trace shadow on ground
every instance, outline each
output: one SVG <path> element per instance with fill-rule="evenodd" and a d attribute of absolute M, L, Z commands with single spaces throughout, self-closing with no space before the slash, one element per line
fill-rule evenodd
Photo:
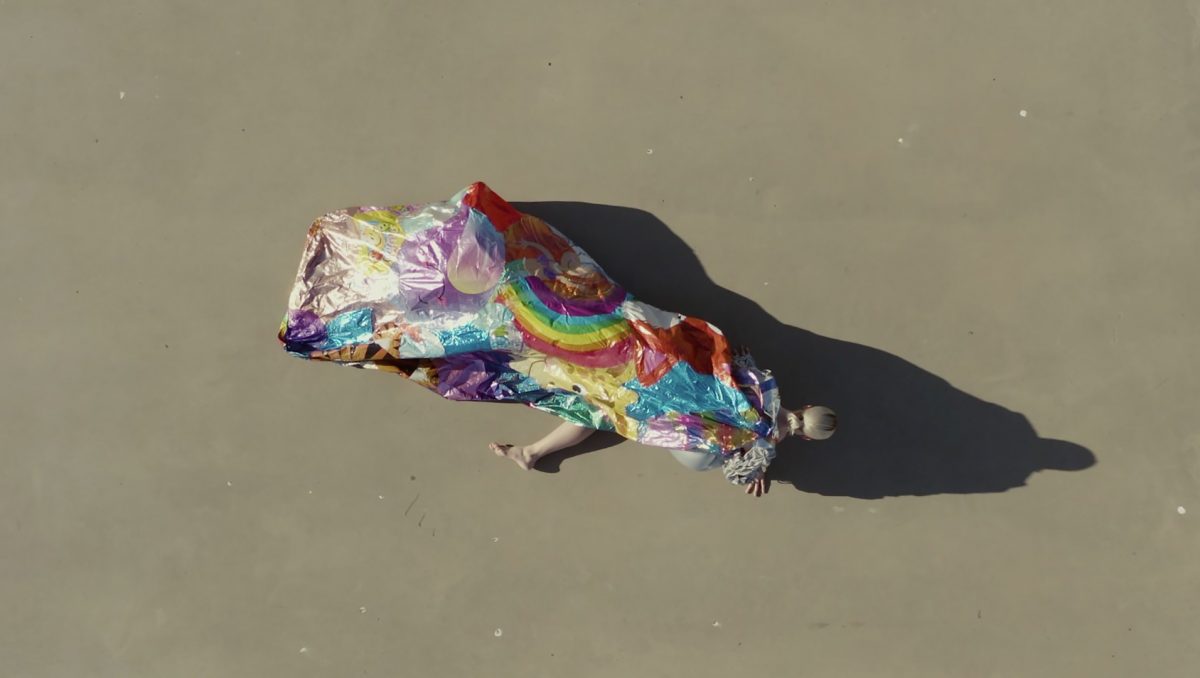
<path fill-rule="evenodd" d="M 771 470 L 772 480 L 793 485 L 796 489 L 825 495 L 876 498 L 890 496 L 1000 492 L 1023 485 L 1032 473 L 1048 469 L 1067 471 L 1086 469 L 1096 462 L 1091 451 L 1071 442 L 1040 438 L 1024 416 L 960 391 L 943 379 L 889 353 L 858 344 L 825 337 L 779 322 L 758 304 L 713 282 L 690 247 L 652 214 L 632 208 L 572 202 L 515 203 L 516 208 L 544 219 L 572 239 L 636 296 L 658 307 L 704 318 L 724 330 L 733 344 L 750 345 L 758 363 L 776 373 L 786 405 L 826 404 L 838 411 L 841 427 L 835 438 L 823 443 L 785 442 Z M 614 436 L 596 436 L 578 449 L 545 461 L 538 468 L 555 473 L 564 459 L 617 444 Z"/>

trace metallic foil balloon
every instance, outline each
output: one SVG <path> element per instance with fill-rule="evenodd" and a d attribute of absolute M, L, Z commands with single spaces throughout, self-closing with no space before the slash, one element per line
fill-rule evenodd
<path fill-rule="evenodd" d="M 762 373 L 733 366 L 725 335 L 706 321 L 658 309 L 635 299 L 579 248 L 544 221 L 517 211 L 482 183 L 475 183 L 444 202 L 386 207 L 356 207 L 328 213 L 312 224 L 278 339 L 296 356 L 400 374 L 448 399 L 522 403 L 584 426 L 613 431 L 644 444 L 729 456 L 736 450 L 755 450 L 776 433 L 777 399 L 763 398 Z M 726 476 L 753 476 L 727 464 Z"/>

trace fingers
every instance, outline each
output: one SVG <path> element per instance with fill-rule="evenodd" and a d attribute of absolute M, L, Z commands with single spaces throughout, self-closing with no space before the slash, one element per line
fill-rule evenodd
<path fill-rule="evenodd" d="M 759 478 L 747 484 L 745 493 L 757 497 L 761 497 L 769 491 L 769 487 L 767 479 L 764 477 L 759 477 Z"/>
<path fill-rule="evenodd" d="M 759 478 L 748 484 L 745 492 L 756 497 L 760 497 L 767 491 L 766 486 L 765 479 Z"/>

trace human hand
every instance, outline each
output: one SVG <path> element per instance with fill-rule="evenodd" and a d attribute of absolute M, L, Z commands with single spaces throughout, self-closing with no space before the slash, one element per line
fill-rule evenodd
<path fill-rule="evenodd" d="M 764 473 L 758 477 L 758 478 L 747 485 L 746 493 L 757 497 L 761 497 L 769 491 L 769 484 Z"/>
<path fill-rule="evenodd" d="M 753 365 L 753 359 L 748 348 L 748 347 L 741 345 L 732 349 L 731 353 L 734 365 L 743 368 L 747 368 Z"/>

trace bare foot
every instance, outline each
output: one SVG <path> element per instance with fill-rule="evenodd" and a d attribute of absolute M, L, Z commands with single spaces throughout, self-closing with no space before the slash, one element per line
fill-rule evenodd
<path fill-rule="evenodd" d="M 522 469 L 527 471 L 531 469 L 536 462 L 536 458 L 532 456 L 528 447 L 496 443 L 492 442 L 488 447 L 498 456 L 509 458 L 513 461 Z"/>

